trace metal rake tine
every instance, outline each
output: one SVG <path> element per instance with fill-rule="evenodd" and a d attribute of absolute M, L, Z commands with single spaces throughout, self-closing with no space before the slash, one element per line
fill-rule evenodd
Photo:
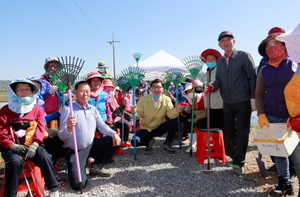
<path fill-rule="evenodd" d="M 75 56 L 73 56 L 72 66 L 73 64 L 74 66 L 75 60 Z"/>
<path fill-rule="evenodd" d="M 77 58 L 75 64 L 76 65 L 78 65 L 78 62 L 79 58 Z"/>
<path fill-rule="evenodd" d="M 61 58 L 60 62 L 64 65 L 64 61 L 62 55 L 61 57 L 60 60 Z"/>

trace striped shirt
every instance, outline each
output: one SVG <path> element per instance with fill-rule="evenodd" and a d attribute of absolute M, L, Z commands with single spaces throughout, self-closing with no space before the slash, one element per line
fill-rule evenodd
<path fill-rule="evenodd" d="M 232 54 L 231 53 L 228 64 L 227 63 L 225 57 L 221 57 L 218 61 L 217 65 L 216 78 L 212 85 L 214 86 L 214 90 L 220 89 L 220 91 L 223 101 L 227 103 L 236 103 L 246 101 L 251 99 L 249 98 L 255 98 L 255 89 L 256 81 L 255 66 L 252 57 L 249 53 L 242 51 L 233 49 Z"/>

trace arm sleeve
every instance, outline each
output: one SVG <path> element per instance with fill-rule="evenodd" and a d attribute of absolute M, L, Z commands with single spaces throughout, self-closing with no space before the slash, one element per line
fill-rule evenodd
<path fill-rule="evenodd" d="M 70 111 L 70 107 L 65 107 L 62 111 L 60 118 L 60 126 L 58 134 L 59 138 L 63 141 L 64 141 L 70 138 L 72 133 L 67 131 L 67 121 L 69 117 Z"/>
<path fill-rule="evenodd" d="M 264 102 L 265 90 L 265 86 L 263 82 L 263 75 L 262 77 L 263 68 L 261 68 L 258 74 L 256 84 L 255 98 L 255 102 L 257 110 L 257 115 L 263 114 L 265 113 L 264 108 Z"/>
<path fill-rule="evenodd" d="M 255 66 L 252 56 L 248 53 L 246 53 L 246 58 L 244 66 L 244 71 L 245 69 L 246 76 L 248 80 L 250 91 L 250 98 L 255 98 L 256 79 Z"/>

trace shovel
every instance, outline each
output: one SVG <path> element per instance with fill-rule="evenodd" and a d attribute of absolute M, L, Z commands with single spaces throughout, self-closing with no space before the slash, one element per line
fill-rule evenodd
<path fill-rule="evenodd" d="M 256 159 L 257 163 L 260 173 L 261 177 L 266 178 L 266 171 L 264 163 L 262 160 L 262 156 L 260 152 L 258 152 L 258 157 Z"/>

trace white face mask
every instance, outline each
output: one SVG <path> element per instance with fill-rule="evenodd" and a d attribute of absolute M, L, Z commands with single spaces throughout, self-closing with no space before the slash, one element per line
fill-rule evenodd
<path fill-rule="evenodd" d="M 105 72 L 105 68 L 98 68 L 98 71 L 102 73 L 104 73 Z"/>
<path fill-rule="evenodd" d="M 188 95 L 189 98 L 192 98 L 193 96 L 193 92 L 190 92 Z"/>

